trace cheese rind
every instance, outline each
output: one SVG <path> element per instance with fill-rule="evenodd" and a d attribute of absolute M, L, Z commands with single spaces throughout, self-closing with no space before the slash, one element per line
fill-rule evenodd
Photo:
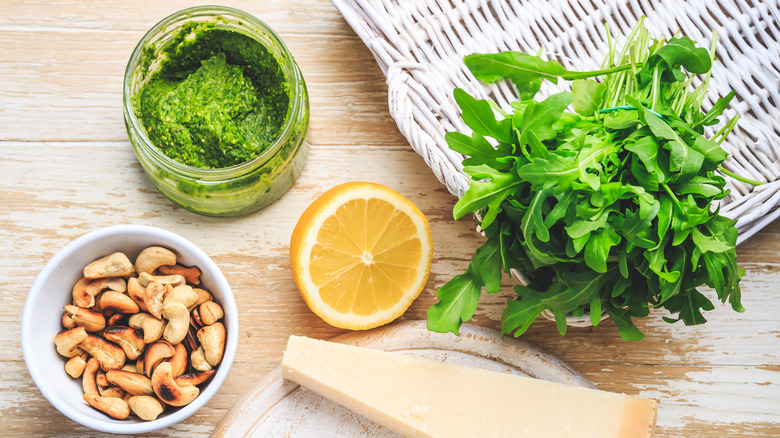
<path fill-rule="evenodd" d="M 652 437 L 657 412 L 656 401 L 613 393 L 555 383 L 537 379 L 467 367 L 416 357 L 294 336 L 290 336 L 281 367 L 284 376 L 400 434 L 411 437 L 599 437 Z"/>

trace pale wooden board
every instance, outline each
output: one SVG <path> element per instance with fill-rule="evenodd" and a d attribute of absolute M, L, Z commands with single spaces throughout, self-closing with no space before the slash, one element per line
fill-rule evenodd
<path fill-rule="evenodd" d="M 336 337 L 335 341 L 358 346 L 427 358 L 435 360 L 494 371 L 533 377 L 571 385 L 593 388 L 591 383 L 567 364 L 525 342 L 509 339 L 501 339 L 499 332 L 471 325 L 463 325 L 459 336 L 429 332 L 424 321 L 405 321 L 365 332 L 356 332 Z M 264 437 L 347 437 L 352 438 L 397 437 L 393 432 L 337 404 L 282 377 L 281 368 L 277 368 L 267 375 L 232 408 L 214 431 L 213 437 L 249 436 Z"/>

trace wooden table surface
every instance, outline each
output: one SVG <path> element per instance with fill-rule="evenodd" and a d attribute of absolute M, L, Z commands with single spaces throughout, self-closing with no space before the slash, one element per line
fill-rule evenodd
<path fill-rule="evenodd" d="M 311 154 L 298 182 L 278 201 L 259 213 L 232 219 L 205 218 L 174 206 L 148 182 L 130 147 L 122 118 L 121 89 L 125 65 L 133 48 L 145 32 L 160 19 L 197 2 L 38 1 L 18 2 L 4 0 L 0 2 L 0 277 L 0 361 L 0 435 L 98 435 L 63 416 L 45 400 L 26 371 L 20 345 L 20 320 L 26 294 L 39 270 L 62 246 L 91 230 L 117 224 L 145 224 L 174 231 L 196 243 L 216 260 L 233 288 L 239 308 L 240 332 L 238 351 L 231 373 L 217 395 L 200 411 L 182 423 L 151 435 L 207 435 L 251 384 L 278 365 L 288 336 L 294 333 L 327 339 L 344 332 L 326 324 L 308 310 L 292 281 L 287 253 L 291 231 L 304 208 L 326 189 L 338 183 L 355 180 L 375 181 L 397 189 L 420 207 L 431 223 L 436 253 L 426 289 L 402 318 L 423 320 L 439 286 L 464 269 L 481 240 L 470 220 L 453 221 L 451 211 L 455 200 L 402 138 L 387 110 L 387 87 L 370 53 L 328 0 L 265 0 L 225 2 L 260 17 L 280 34 L 297 60 L 307 82 L 311 100 Z M 658 436 L 780 436 L 780 326 L 776 312 L 780 304 L 780 223 L 774 223 L 738 248 L 739 263 L 747 272 L 742 282 L 744 314 L 718 303 L 703 326 L 668 325 L 658 311 L 639 323 L 647 338 L 638 342 L 623 342 L 609 320 L 596 328 L 573 328 L 561 338 L 552 323 L 539 319 L 522 338 L 570 363 L 600 388 L 659 400 Z M 498 329 L 505 300 L 513 295 L 509 284 L 499 293 L 482 299 L 473 324 Z"/>

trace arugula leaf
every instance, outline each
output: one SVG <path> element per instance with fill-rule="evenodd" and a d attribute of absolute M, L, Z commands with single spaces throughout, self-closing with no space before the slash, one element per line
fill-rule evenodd
<path fill-rule="evenodd" d="M 610 317 L 618 327 L 619 335 L 623 340 L 636 341 L 643 339 L 645 335 L 633 324 L 629 311 L 613 305 L 609 305 L 606 309 Z"/>
<path fill-rule="evenodd" d="M 577 79 L 572 82 L 572 87 L 573 99 L 572 104 L 575 112 L 583 116 L 589 116 L 595 114 L 600 109 L 606 89 L 606 85 L 592 80 L 582 79 Z"/>
<path fill-rule="evenodd" d="M 463 112 L 462 116 L 465 123 L 475 132 L 484 136 L 489 136 L 497 139 L 503 142 L 512 142 L 511 129 L 511 119 L 496 120 L 492 107 L 487 101 L 475 99 L 463 90 L 458 88 L 454 92 L 454 96 L 456 101 L 461 108 Z"/>
<path fill-rule="evenodd" d="M 563 111 L 572 103 L 572 93 L 568 92 L 562 92 L 551 96 L 538 104 L 534 101 L 530 102 L 523 113 L 520 128 L 520 133 L 519 144 L 524 144 L 528 142 L 528 134 L 533 133 L 539 141 L 543 141 L 552 139 L 556 136 L 557 132 L 553 127 L 553 123 L 559 120 Z M 517 117 L 514 122 L 517 124 Z"/>
<path fill-rule="evenodd" d="M 718 118 L 728 106 L 731 101 L 736 95 L 736 91 L 732 89 L 726 96 L 719 98 L 710 110 L 697 122 L 692 125 L 693 129 L 701 125 L 708 126 L 718 123 Z"/>
<path fill-rule="evenodd" d="M 470 266 L 466 273 L 455 276 L 448 282 L 437 290 L 437 295 L 440 301 L 427 310 L 427 328 L 432 331 L 441 332 L 451 331 L 457 335 L 462 322 L 470 320 L 476 310 L 482 286 L 481 280 Z"/>
<path fill-rule="evenodd" d="M 511 173 L 505 173 L 497 172 L 487 181 L 471 184 L 469 188 L 462 198 L 456 203 L 453 211 L 454 219 L 458 219 L 470 212 L 475 212 L 481 208 L 489 204 L 492 199 L 503 196 L 505 191 L 508 190 L 522 183 Z M 487 227 L 490 224 L 483 224 Z"/>
<path fill-rule="evenodd" d="M 483 164 L 500 171 L 505 171 L 511 169 L 512 162 L 506 163 L 497 159 L 497 153 L 506 153 L 509 151 L 498 151 L 479 133 L 473 132 L 471 137 L 458 132 L 449 132 L 444 135 L 450 149 L 468 156 L 463 162 L 463 166 L 471 166 Z"/>
<path fill-rule="evenodd" d="M 744 272 L 736 265 L 736 222 L 720 216 L 714 202 L 727 196 L 726 180 L 714 172 L 728 156 L 720 145 L 737 120 L 733 118 L 713 139 L 707 136 L 703 128 L 717 123 L 735 93 L 718 100 L 706 114 L 700 107 L 708 78 L 692 90 L 693 74 L 711 74 L 712 51 L 698 47 L 687 37 L 651 40 L 640 22 L 621 52 L 612 46 L 602 70 L 586 72 L 569 71 L 557 62 L 515 52 L 468 55 L 464 61 L 476 78 L 487 83 L 507 79 L 516 84 L 521 101 L 513 102 L 511 115 L 499 109 L 495 103 L 470 97 L 464 90 L 455 90 L 455 97 L 472 134 L 447 133 L 449 147 L 467 156 L 462 166 L 473 182 L 452 210 L 456 219 L 471 213 L 479 220 L 487 240 L 476 252 L 465 273 L 456 276 L 438 290 L 439 302 L 429 309 L 428 324 L 432 330 L 458 332 L 462 323 L 473 317 L 483 287 L 488 294 L 500 290 L 502 271 L 520 270 L 530 281 L 514 288 L 517 298 L 508 302 L 501 321 L 502 332 L 520 336 L 545 309 L 551 312 L 561 335 L 567 333 L 567 315 L 582 316 L 589 312 L 592 324 L 598 324 L 603 310 L 616 323 L 621 339 L 638 340 L 644 336 L 632 320 L 648 316 L 650 308 L 664 308 L 673 314 L 664 320 L 696 325 L 706 321 L 702 314 L 714 305 L 696 289 L 703 284 L 712 287 L 722 302 L 728 301 L 735 311 L 743 311 L 739 282 Z M 572 80 L 572 91 L 555 94 L 543 100 L 533 100 L 543 81 L 555 82 Z"/>

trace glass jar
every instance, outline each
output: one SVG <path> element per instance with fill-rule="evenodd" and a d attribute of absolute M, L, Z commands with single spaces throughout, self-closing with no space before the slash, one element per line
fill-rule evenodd
<path fill-rule="evenodd" d="M 150 30 L 137 45 L 128 63 L 124 78 L 123 100 L 124 118 L 131 145 L 147 176 L 160 192 L 177 204 L 191 211 L 204 215 L 225 217 L 243 215 L 263 208 L 281 196 L 295 181 L 303 168 L 308 152 L 307 132 L 309 120 L 309 108 L 308 95 L 304 79 L 292 56 L 280 38 L 265 24 L 251 15 L 232 8 L 213 6 L 205 6 L 182 10 L 164 19 Z M 235 166 L 209 169 L 194 167 L 172 159 L 152 143 L 140 117 L 140 93 L 155 72 L 159 71 L 172 45 L 188 40 L 179 35 L 185 25 L 192 28 L 222 29 L 246 35 L 261 44 L 274 56 L 286 78 L 288 85 L 288 103 L 287 113 L 278 135 L 265 150 L 253 158 Z"/>

